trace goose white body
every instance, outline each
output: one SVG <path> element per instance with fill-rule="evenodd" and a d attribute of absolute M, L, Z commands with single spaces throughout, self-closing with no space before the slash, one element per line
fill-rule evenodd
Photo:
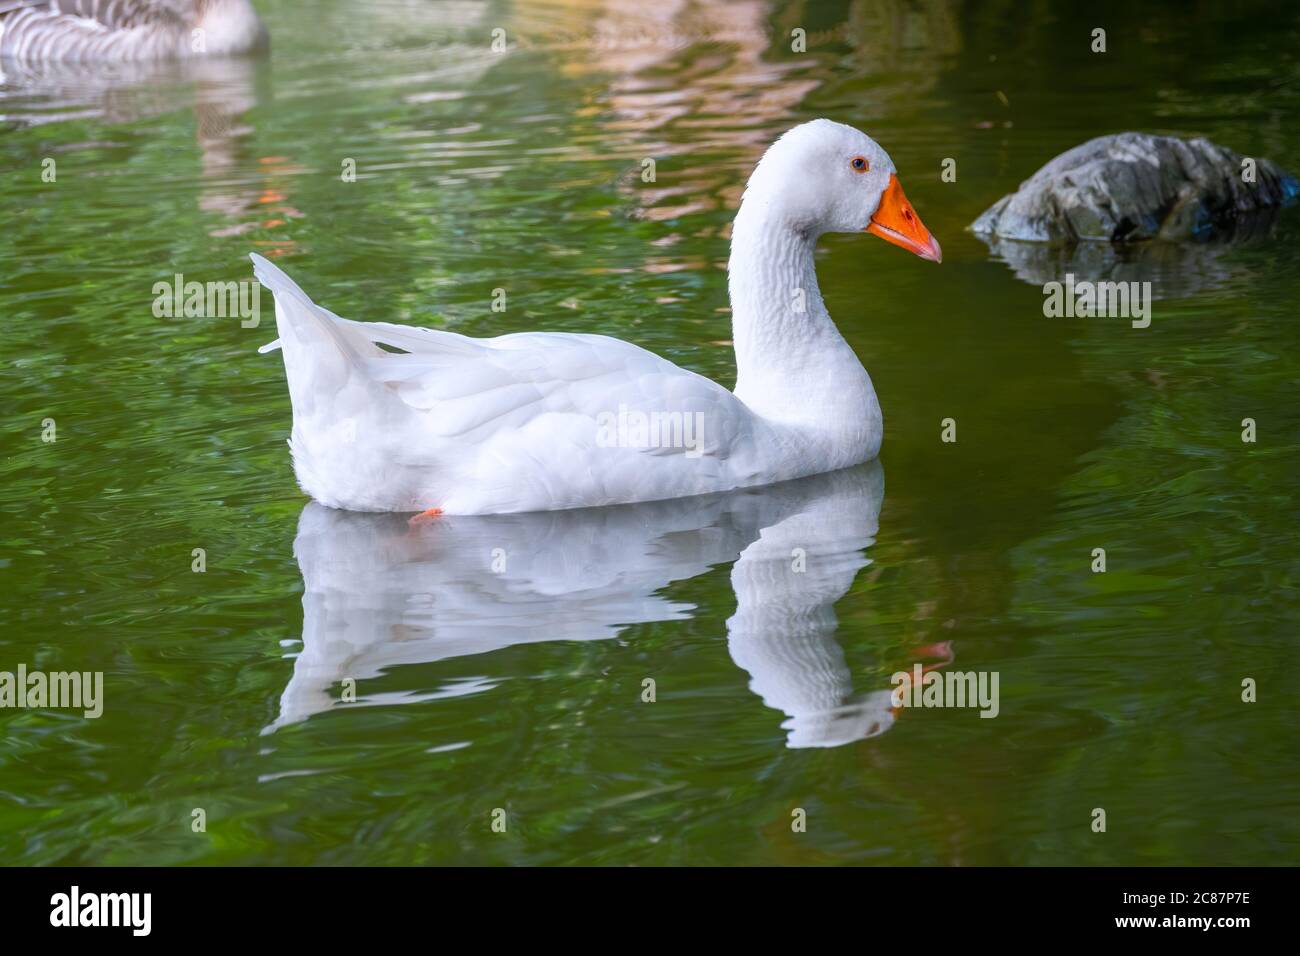
<path fill-rule="evenodd" d="M 293 410 L 291 449 L 299 484 L 315 500 L 335 508 L 376 512 L 438 511 L 465 515 L 555 510 L 676 498 L 767 484 L 846 467 L 875 458 L 881 443 L 883 417 L 869 376 L 826 312 L 817 284 L 812 254 L 822 231 L 865 228 L 893 182 L 892 162 L 872 140 L 852 128 L 821 120 L 795 128 L 770 148 L 751 179 L 734 227 L 729 277 L 738 378 L 735 392 L 628 342 L 600 335 L 534 332 L 480 340 L 445 331 L 345 320 L 315 304 L 285 273 L 260 256 L 253 256 L 257 278 L 274 294 L 278 332 L 287 376 Z M 849 157 L 871 154 L 871 180 L 848 169 Z M 669 425 L 657 436 L 615 424 L 639 420 Z M 844 176 L 828 183 L 818 166 L 838 166 L 844 158 Z"/>

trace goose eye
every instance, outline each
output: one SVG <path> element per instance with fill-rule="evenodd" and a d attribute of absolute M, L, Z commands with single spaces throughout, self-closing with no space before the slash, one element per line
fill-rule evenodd
<path fill-rule="evenodd" d="M 854 171 L 861 173 L 868 171 L 869 167 L 869 164 L 865 157 L 857 156 L 852 159 L 851 166 Z"/>

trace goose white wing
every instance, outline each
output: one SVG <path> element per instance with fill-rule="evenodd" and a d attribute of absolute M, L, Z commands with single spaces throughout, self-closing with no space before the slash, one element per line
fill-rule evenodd
<path fill-rule="evenodd" d="M 752 417 L 734 395 L 713 382 L 634 345 L 606 336 L 558 333 L 522 333 L 486 340 L 403 333 L 354 324 L 350 327 L 390 346 L 412 349 L 404 354 L 385 353 L 365 360 L 365 375 L 389 389 L 411 413 L 411 441 L 393 455 L 395 461 L 418 468 L 445 461 L 450 446 L 470 455 L 474 467 L 462 478 L 468 494 L 500 500 L 512 496 L 520 510 L 669 497 L 712 490 L 751 442 Z"/>
<path fill-rule="evenodd" d="M 657 499 L 709 492 L 747 479 L 752 468 L 755 420 L 743 403 L 721 386 L 631 343 L 600 335 L 559 333 L 520 333 L 479 340 L 452 332 L 346 320 L 316 305 L 278 269 L 257 256 L 258 277 L 275 292 L 281 340 L 290 342 L 285 359 L 295 406 L 294 454 L 300 480 L 318 500 L 361 500 L 363 488 L 323 489 L 310 476 L 343 479 L 342 458 L 371 458 L 423 478 L 405 482 L 385 474 L 383 482 L 400 489 L 397 502 L 376 502 L 369 510 L 416 510 L 434 506 L 453 513 L 539 510 Z M 347 450 L 335 447 L 320 436 L 334 431 L 340 418 L 360 412 L 363 437 Z M 309 459 L 324 457 L 338 459 L 321 466 Z"/>
<path fill-rule="evenodd" d="M 601 335 L 561 333 L 520 333 L 482 340 L 428 330 L 403 330 L 384 324 L 349 323 L 351 327 L 386 345 L 412 349 L 405 354 L 386 353 L 366 360 L 365 371 L 373 380 L 386 384 L 411 410 L 430 413 L 427 426 L 439 435 L 477 441 L 496 430 L 521 428 L 543 415 L 574 415 L 585 419 L 594 431 L 602 421 L 616 433 L 621 419 L 625 441 L 634 441 L 642 414 L 649 430 L 652 415 L 659 414 L 661 425 L 675 421 L 661 416 L 700 414 L 716 427 L 702 438 L 698 454 L 725 457 L 743 421 L 741 404 L 721 386 L 630 343 Z M 669 454 L 683 449 L 655 444 L 641 450 Z M 617 442 L 617 433 L 604 436 Z"/>

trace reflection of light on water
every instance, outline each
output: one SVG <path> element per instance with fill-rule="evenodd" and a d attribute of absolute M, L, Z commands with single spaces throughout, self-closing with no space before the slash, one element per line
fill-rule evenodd
<path fill-rule="evenodd" d="M 648 155 L 665 158 L 725 149 L 741 156 L 742 167 L 751 164 L 779 124 L 793 125 L 794 109 L 817 84 L 816 79 L 797 79 L 805 63 L 769 59 L 773 38 L 768 35 L 766 3 L 669 3 L 648 5 L 630 0 L 613 0 L 602 5 L 591 43 L 583 46 L 565 69 L 609 74 L 608 105 L 613 115 L 605 127 L 628 140 L 630 147 L 639 140 Z M 631 188 L 645 218 L 663 221 L 737 204 L 743 184 L 735 169 L 698 161 L 685 166 L 664 162 L 665 185 L 649 186 L 639 183 Z M 668 137 L 669 127 L 691 128 L 690 137 Z"/>
<path fill-rule="evenodd" d="M 90 118 L 112 124 L 126 124 L 157 117 L 180 108 L 192 107 L 200 165 L 199 208 L 229 221 L 208 231 L 213 237 L 228 237 L 254 230 L 276 228 L 304 214 L 287 203 L 293 178 L 305 171 L 283 157 L 250 158 L 248 143 L 256 129 L 244 118 L 259 102 L 258 75 L 265 65 L 256 59 L 234 58 L 173 62 L 103 64 L 47 63 L 14 67 L 0 81 L 0 101 L 13 108 L 3 118 L 18 125 L 35 126 Z M 70 152 L 104 146 L 98 141 L 63 148 Z M 272 244 L 286 251 L 292 240 Z"/>
<path fill-rule="evenodd" d="M 222 187 L 205 189 L 199 205 L 206 211 L 219 212 L 231 220 L 244 220 L 210 231 L 210 236 L 221 237 L 238 235 L 257 229 L 273 229 L 287 224 L 289 220 L 303 217 L 303 213 L 286 202 L 294 178 L 304 173 L 305 169 L 280 156 L 257 157 L 258 176 L 251 182 L 246 180 Z M 279 249 L 281 255 L 294 247 L 293 240 L 263 240 L 256 243 L 261 248 Z"/>
<path fill-rule="evenodd" d="M 605 88 L 599 96 L 600 152 L 626 156 L 630 165 L 652 156 L 658 164 L 655 182 L 642 182 L 639 169 L 618 183 L 618 191 L 632 206 L 632 216 L 661 223 L 732 210 L 738 205 L 746 177 L 773 137 L 811 116 L 803 108 L 804 100 L 823 82 L 825 59 L 832 56 L 871 73 L 876 81 L 853 109 L 867 117 L 895 113 L 899 103 L 925 94 L 938 81 L 940 61 L 961 49 L 955 4 L 941 1 L 914 5 L 852 4 L 843 23 L 808 25 L 805 10 L 779 10 L 765 0 L 663 0 L 599 0 L 593 3 L 526 3 L 516 8 L 509 31 L 521 50 L 541 50 L 554 57 L 565 76 L 599 78 Z M 666 264 L 670 270 L 703 270 L 710 264 L 699 257 Z M 805 29 L 806 52 L 792 52 L 793 29 Z M 713 222 L 691 230 L 693 235 L 724 235 Z M 573 157 L 582 159 L 587 145 L 578 139 L 570 146 Z M 663 259 L 648 259 L 645 271 L 665 271 Z"/>

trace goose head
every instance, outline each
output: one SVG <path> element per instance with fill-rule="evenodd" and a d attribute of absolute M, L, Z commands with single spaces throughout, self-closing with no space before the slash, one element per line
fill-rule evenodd
<path fill-rule="evenodd" d="M 802 236 L 814 238 L 825 232 L 868 232 L 930 261 L 941 262 L 942 250 L 905 196 L 889 154 L 870 137 L 855 128 L 825 119 L 819 119 L 791 128 L 768 149 L 749 180 L 742 208 L 755 203 L 769 222 L 775 220 Z"/>

